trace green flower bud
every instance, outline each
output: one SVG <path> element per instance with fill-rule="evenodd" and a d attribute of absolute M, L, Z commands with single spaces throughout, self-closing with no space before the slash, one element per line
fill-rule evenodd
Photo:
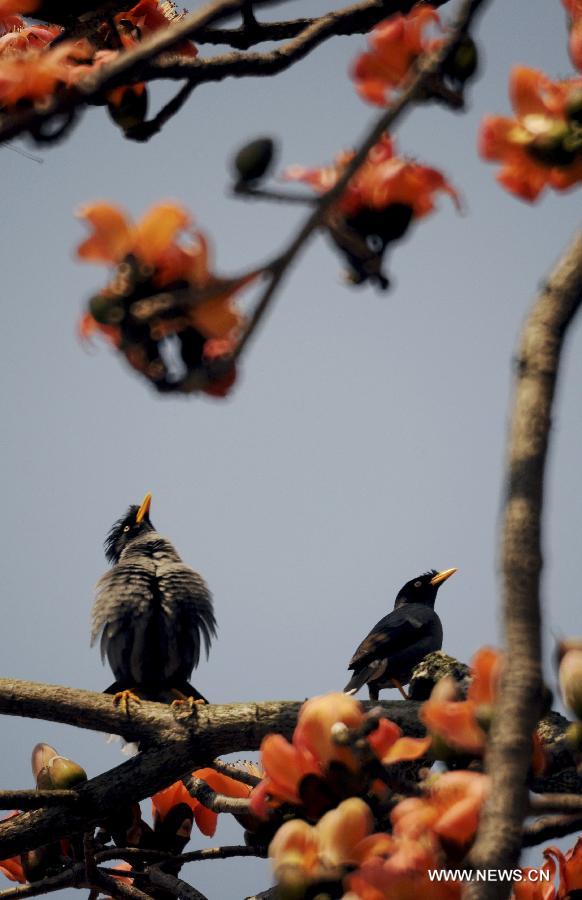
<path fill-rule="evenodd" d="M 478 68 L 479 61 L 478 56 L 478 50 L 474 41 L 469 35 L 465 35 L 455 48 L 444 64 L 444 72 L 452 78 L 463 84 L 474 76 Z"/>
<path fill-rule="evenodd" d="M 582 722 L 570 723 L 565 733 L 565 741 L 571 750 L 576 751 L 582 751 Z"/>
<path fill-rule="evenodd" d="M 115 325 L 120 323 L 124 317 L 124 310 L 117 297 L 98 294 L 92 297 L 89 302 L 89 311 L 92 316 L 98 323 L 106 325 Z"/>
<path fill-rule="evenodd" d="M 53 758 L 59 755 L 57 750 L 49 745 L 44 743 L 38 743 L 33 749 L 31 758 L 32 772 L 35 779 L 37 778 L 39 772 L 48 765 Z"/>
<path fill-rule="evenodd" d="M 63 789 L 72 789 L 75 785 L 87 781 L 87 775 L 84 769 L 73 761 L 61 756 L 54 756 L 44 768 L 40 770 L 37 776 L 37 785 L 38 789 L 52 790 Z"/>
<path fill-rule="evenodd" d="M 582 88 L 576 88 L 570 95 L 566 104 L 566 108 L 565 111 L 567 120 L 577 126 L 582 126 Z"/>
<path fill-rule="evenodd" d="M 265 175 L 271 164 L 273 159 L 275 148 L 274 141 L 270 138 L 259 138 L 242 147 L 238 152 L 234 159 L 234 166 L 240 183 L 247 183 L 255 181 L 261 178 Z"/>

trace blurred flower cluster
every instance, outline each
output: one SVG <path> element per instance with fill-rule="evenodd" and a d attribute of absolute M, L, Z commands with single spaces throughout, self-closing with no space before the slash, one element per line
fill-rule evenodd
<path fill-rule="evenodd" d="M 502 164 L 497 179 L 508 191 L 527 201 L 535 201 L 546 187 L 559 191 L 564 191 L 582 182 L 582 76 L 577 74 L 569 78 L 552 81 L 545 73 L 520 65 L 514 67 L 510 75 L 509 92 L 515 117 L 488 116 L 483 120 L 479 136 L 479 151 L 486 160 Z M 561 0 L 571 19 L 569 50 L 573 65 L 582 72 L 582 9 L 579 0 Z"/>
<path fill-rule="evenodd" d="M 360 96 L 366 101 L 382 106 L 391 102 L 395 93 L 403 86 L 407 79 L 418 72 L 418 64 L 422 56 L 441 50 L 447 36 L 440 17 L 435 8 L 428 3 L 419 3 L 406 15 L 399 13 L 389 17 L 374 28 L 368 38 L 369 50 L 358 57 L 352 69 L 351 75 Z M 464 34 L 452 47 L 443 61 L 439 74 L 429 79 L 425 87 L 422 99 L 441 101 L 454 108 L 461 108 L 464 104 L 463 94 L 465 85 L 476 73 L 478 65 L 478 53 L 476 45 L 469 35 Z"/>
<path fill-rule="evenodd" d="M 354 900 L 381 900 L 387 896 L 406 899 L 420 892 L 434 898 L 455 898 L 461 895 L 460 882 L 430 880 L 429 870 L 462 867 L 477 832 L 480 813 L 489 792 L 489 779 L 480 771 L 489 729 L 494 718 L 503 666 L 503 656 L 489 647 L 478 651 L 471 665 L 471 681 L 466 696 L 452 676 L 438 680 L 429 699 L 422 704 L 419 715 L 429 734 L 423 738 L 404 737 L 378 706 L 367 713 L 353 697 L 335 693 L 311 699 L 303 705 L 291 742 L 280 735 L 267 735 L 260 748 L 264 777 L 251 794 L 251 812 L 269 826 L 272 834 L 269 850 L 281 897 L 295 900 L 323 895 Z M 532 736 L 532 778 L 544 771 L 546 755 L 536 734 Z M 577 859 L 574 851 L 563 860 Z M 270 830 L 263 823 L 263 836 Z"/>
<path fill-rule="evenodd" d="M 200 390 L 215 396 L 225 396 L 236 379 L 236 370 L 231 358 L 244 320 L 234 304 L 234 296 L 258 275 L 257 271 L 232 279 L 218 277 L 209 270 L 209 248 L 205 235 L 191 227 L 190 216 L 176 203 L 162 203 L 153 207 L 135 225 L 118 206 L 96 202 L 82 209 L 78 215 L 90 226 L 91 234 L 78 248 L 78 255 L 82 260 L 115 266 L 114 276 L 105 288 L 91 299 L 81 322 L 81 334 L 85 339 L 98 332 L 123 355 L 128 363 L 161 392 L 188 392 Z"/>
<path fill-rule="evenodd" d="M 460 204 L 458 193 L 440 171 L 396 154 L 394 140 L 385 134 L 370 151 L 366 160 L 349 182 L 345 190 L 328 215 L 326 225 L 330 236 L 349 264 L 349 280 L 355 283 L 362 283 L 370 279 L 383 288 L 388 287 L 388 280 L 382 271 L 383 256 L 389 244 L 402 239 L 413 221 L 425 217 L 435 209 L 435 197 L 440 193 L 447 193 L 459 208 Z M 285 179 L 304 182 L 321 195 L 334 187 L 355 155 L 352 151 L 340 153 L 331 165 L 310 169 L 295 164 L 284 171 Z"/>
<path fill-rule="evenodd" d="M 173 4 L 156 0 L 142 0 L 111 17 L 83 10 L 83 18 L 75 24 L 75 37 L 68 37 L 67 27 L 52 21 L 64 11 L 51 1 L 3 0 L 0 4 L 0 113 L 8 114 L 29 109 L 43 110 L 54 98 L 75 90 L 80 82 L 99 68 L 112 62 L 125 50 L 136 46 L 143 37 L 168 26 L 181 15 Z M 148 102 L 146 86 L 140 82 L 117 87 L 91 102 L 106 105 L 114 121 L 129 135 L 142 124 L 146 116 Z M 185 40 L 173 50 L 174 54 L 192 57 L 197 54 L 196 46 Z M 39 140 L 50 139 L 54 132 L 46 136 L 40 125 L 30 133 Z M 48 24 L 28 24 L 21 15 L 32 14 Z"/>

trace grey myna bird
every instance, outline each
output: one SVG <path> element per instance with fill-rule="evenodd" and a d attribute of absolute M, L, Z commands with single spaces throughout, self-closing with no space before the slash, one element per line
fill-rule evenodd
<path fill-rule="evenodd" d="M 116 701 L 127 707 L 128 698 L 166 702 L 190 700 L 208 701 L 188 683 L 192 670 L 197 667 L 203 646 L 208 656 L 211 639 L 217 634 L 211 594 L 203 578 L 183 563 L 171 542 L 157 533 L 149 517 L 151 496 L 148 492 L 140 506 L 130 506 L 125 516 L 115 523 L 105 540 L 105 554 L 113 567 L 98 581 L 92 616 L 91 645 L 101 634 L 101 656 L 107 658 L 116 680 L 105 692 L 116 694 Z"/>

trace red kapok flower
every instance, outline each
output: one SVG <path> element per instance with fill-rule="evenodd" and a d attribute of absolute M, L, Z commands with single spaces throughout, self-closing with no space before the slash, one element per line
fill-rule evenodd
<path fill-rule="evenodd" d="M 436 193 L 446 192 L 459 207 L 459 194 L 438 170 L 395 155 L 395 144 L 388 135 L 384 135 L 370 151 L 366 161 L 350 181 L 344 193 L 338 202 L 338 210 L 345 218 L 356 214 L 364 208 L 382 210 L 394 204 L 410 206 L 414 218 L 422 218 L 434 209 Z M 289 167 L 284 173 L 285 179 L 303 181 L 319 193 L 324 193 L 334 186 L 355 154 L 352 150 L 339 154 L 331 165 L 313 169 L 296 166 Z"/>
<path fill-rule="evenodd" d="M 512 119 L 507 117 L 489 116 L 483 120 L 479 135 L 479 151 L 485 160 L 502 163 L 497 179 L 507 190 L 525 200 L 534 201 L 547 185 L 556 190 L 565 190 L 582 181 L 582 143 L 580 129 L 582 77 L 554 83 L 544 73 L 522 66 L 515 66 L 510 74 L 510 95 L 516 117 Z"/>
<path fill-rule="evenodd" d="M 486 741 L 486 735 L 478 720 L 480 708 L 484 708 L 488 712 L 495 701 L 501 662 L 501 654 L 490 648 L 483 648 L 476 653 L 471 664 L 473 678 L 465 701 L 438 698 L 443 689 L 438 682 L 430 699 L 423 704 L 421 711 L 421 719 L 431 733 L 438 734 L 452 747 L 478 754 L 483 752 Z"/>
<path fill-rule="evenodd" d="M 359 856 L 359 845 L 372 832 L 373 818 L 369 808 L 361 799 L 353 797 L 341 802 L 337 808 L 326 813 L 314 827 L 302 820 L 296 819 L 284 823 L 278 830 L 269 847 L 269 853 L 277 881 L 289 885 L 307 884 L 320 880 L 337 880 L 342 877 L 345 866 L 357 864 Z"/>
<path fill-rule="evenodd" d="M 352 77 L 362 98 L 377 105 L 384 105 L 389 102 L 391 93 L 402 81 L 420 55 L 435 49 L 442 43 L 442 39 L 429 39 L 425 33 L 430 24 L 440 26 L 440 19 L 434 8 L 427 3 L 416 5 L 408 15 L 396 14 L 382 22 L 373 29 L 369 37 L 369 50 L 358 58 L 352 70 Z"/>
<path fill-rule="evenodd" d="M 394 836 L 405 836 L 415 840 L 427 832 L 432 832 L 443 844 L 463 848 L 472 842 L 478 826 L 480 811 L 489 791 L 489 778 L 479 773 L 464 771 L 446 772 L 436 777 L 431 785 L 427 796 L 423 798 L 409 798 L 400 802 L 393 810 L 391 816 Z"/>
<path fill-rule="evenodd" d="M 572 61 L 579 70 L 582 70 L 582 4 L 581 0 L 562 0 L 563 5 L 566 9 L 571 19 L 570 25 L 569 46 L 569 50 Z"/>
<path fill-rule="evenodd" d="M 19 882 L 25 884 L 27 880 L 22 864 L 21 855 L 3 860 L 0 860 L 0 872 L 6 876 L 9 880 Z M 5 821 L 18 815 L 18 812 L 13 812 L 3 818 L 4 822 Z"/>
<path fill-rule="evenodd" d="M 150 34 L 162 28 L 166 28 L 171 25 L 173 19 L 180 18 L 178 13 L 171 14 L 169 7 L 173 7 L 173 4 L 163 3 L 158 3 L 158 0 L 140 0 L 137 4 L 129 10 L 115 15 L 115 21 L 121 26 L 126 26 L 128 22 L 136 31 L 139 36 Z M 197 56 L 197 49 L 191 41 L 183 41 L 170 51 L 182 55 L 193 57 Z M 120 33 L 122 40 L 126 46 L 136 43 L 130 35 L 128 40 L 127 32 L 122 28 Z"/>
<path fill-rule="evenodd" d="M 356 773 L 360 767 L 359 759 L 350 748 L 338 744 L 333 737 L 339 728 L 357 729 L 363 724 L 365 717 L 361 704 L 354 697 L 341 693 L 331 693 L 310 699 L 302 706 L 292 741 L 288 741 L 281 735 L 268 735 L 263 741 L 261 747 L 262 763 L 265 774 L 263 781 L 252 791 L 250 808 L 257 817 L 265 817 L 270 807 L 286 802 L 296 805 L 301 803 L 301 783 L 306 776 L 314 775 L 324 780 L 330 765 L 339 764 L 349 772 Z M 383 719 L 368 738 L 370 747 L 384 764 L 420 758 L 426 751 L 431 739 L 402 738 L 402 732 L 394 723 Z"/>

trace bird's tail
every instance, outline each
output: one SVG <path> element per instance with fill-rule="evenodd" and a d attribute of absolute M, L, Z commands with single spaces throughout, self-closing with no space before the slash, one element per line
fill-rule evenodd
<path fill-rule="evenodd" d="M 344 689 L 344 693 L 352 695 L 356 694 L 359 689 L 365 684 L 380 679 L 385 672 L 387 667 L 387 661 L 375 660 L 368 665 L 358 671 L 356 671 Z"/>
<path fill-rule="evenodd" d="M 367 682 L 374 672 L 374 666 L 368 666 L 354 673 L 348 684 L 344 687 L 343 692 L 354 696 L 360 688 Z"/>

